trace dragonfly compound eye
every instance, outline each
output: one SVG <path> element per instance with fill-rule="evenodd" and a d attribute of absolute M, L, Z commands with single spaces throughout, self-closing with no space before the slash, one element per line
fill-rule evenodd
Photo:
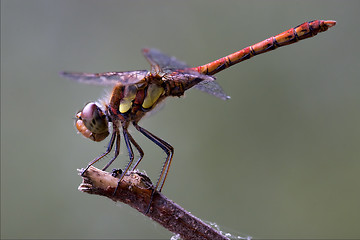
<path fill-rule="evenodd" d="M 91 102 L 91 103 L 86 104 L 82 111 L 78 112 L 76 116 L 77 119 L 75 125 L 78 131 L 85 137 L 97 142 L 104 140 L 109 134 L 108 127 L 108 122 L 106 116 L 102 110 L 95 103 Z"/>

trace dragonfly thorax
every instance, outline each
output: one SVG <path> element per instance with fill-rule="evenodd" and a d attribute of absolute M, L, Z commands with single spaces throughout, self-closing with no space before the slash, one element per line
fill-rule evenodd
<path fill-rule="evenodd" d="M 147 82 L 145 78 L 144 81 L 137 84 L 131 85 L 124 85 L 120 84 L 115 86 L 110 96 L 109 107 L 110 115 L 113 121 L 120 120 L 122 123 L 122 125 L 126 125 L 130 122 L 138 122 L 145 114 L 147 112 L 151 110 L 160 102 L 166 97 L 168 96 L 166 91 L 164 82 L 160 81 L 148 81 Z"/>
<path fill-rule="evenodd" d="M 153 109 L 153 108 L 167 97 L 171 96 L 175 96 L 179 97 L 183 95 L 186 90 L 194 86 L 204 80 L 215 79 L 212 77 L 201 75 L 201 77 L 197 74 L 182 72 L 172 72 L 172 73 L 161 75 L 149 73 L 144 79 L 134 84 L 127 85 L 120 83 L 114 87 L 110 96 L 109 107 L 111 118 L 117 119 L 121 121 L 123 125 L 127 125 L 130 122 L 138 122 L 145 114 Z"/>

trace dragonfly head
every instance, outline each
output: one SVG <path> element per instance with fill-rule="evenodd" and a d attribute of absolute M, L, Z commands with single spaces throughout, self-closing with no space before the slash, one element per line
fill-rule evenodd
<path fill-rule="evenodd" d="M 75 125 L 78 131 L 85 137 L 97 142 L 104 140 L 109 134 L 108 127 L 108 121 L 102 109 L 94 102 L 91 102 L 86 104 L 84 108 L 76 114 L 76 121 Z"/>

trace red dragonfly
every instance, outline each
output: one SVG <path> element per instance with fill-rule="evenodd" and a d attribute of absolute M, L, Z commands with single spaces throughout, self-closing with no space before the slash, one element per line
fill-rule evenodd
<path fill-rule="evenodd" d="M 143 49 L 142 53 L 151 65 L 151 71 L 144 70 L 121 72 L 110 72 L 93 74 L 72 72 L 63 72 L 62 75 L 67 78 L 84 83 L 108 86 L 113 86 L 113 90 L 108 99 L 101 103 L 95 102 L 87 103 L 83 109 L 77 113 L 75 125 L 78 131 L 85 137 L 97 142 L 104 140 L 109 134 L 109 127 L 112 126 L 111 138 L 105 153 L 91 161 L 83 171 L 82 175 L 92 165 L 110 153 L 115 143 L 114 157 L 104 166 L 103 170 L 107 169 L 119 155 L 121 131 L 128 151 L 130 160 L 126 167 L 121 173 L 119 182 L 129 170 L 135 170 L 145 154 L 127 130 L 131 123 L 136 129 L 162 149 L 167 155 L 159 177 L 153 190 L 149 205 L 148 211 L 155 191 L 163 188 L 173 157 L 174 149 L 171 145 L 138 125 L 139 121 L 150 111 L 167 97 L 172 96 L 180 97 L 187 90 L 193 87 L 225 100 L 229 98 L 215 80 L 213 75 L 235 64 L 259 54 L 273 50 L 279 47 L 291 44 L 303 39 L 315 36 L 318 32 L 324 32 L 337 23 L 331 20 L 314 20 L 290 29 L 282 33 L 207 64 L 192 68 L 173 57 L 168 56 L 155 49 Z M 136 147 L 139 157 L 134 164 L 134 153 L 132 147 Z"/>

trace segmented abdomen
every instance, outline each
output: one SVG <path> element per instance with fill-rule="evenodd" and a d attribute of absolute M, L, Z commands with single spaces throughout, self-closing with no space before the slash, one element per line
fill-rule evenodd
<path fill-rule="evenodd" d="M 295 27 L 288 30 L 275 36 L 269 38 L 251 46 L 245 48 L 239 51 L 207 64 L 192 69 L 204 74 L 212 75 L 233 65 L 240 62 L 248 59 L 256 55 L 270 51 L 282 46 L 288 45 L 307 38 L 315 36 L 317 33 L 325 31 L 336 24 L 336 22 L 330 20 L 326 21 L 322 20 L 316 20 L 307 22 Z"/>

